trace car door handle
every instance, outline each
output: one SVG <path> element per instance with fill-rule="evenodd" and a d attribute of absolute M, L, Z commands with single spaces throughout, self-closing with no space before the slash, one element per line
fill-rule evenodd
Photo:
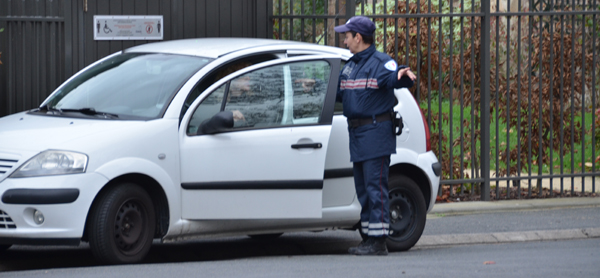
<path fill-rule="evenodd" d="M 290 146 L 294 149 L 308 148 L 312 148 L 317 149 L 322 148 L 322 144 L 320 143 L 304 143 L 300 144 L 294 144 Z"/>

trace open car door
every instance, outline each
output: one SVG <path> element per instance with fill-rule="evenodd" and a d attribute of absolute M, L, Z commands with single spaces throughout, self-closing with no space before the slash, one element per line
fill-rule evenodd
<path fill-rule="evenodd" d="M 315 56 L 303 56 L 274 60 L 252 66 L 233 73 L 218 81 L 203 92 L 192 104 L 182 120 L 180 133 L 182 196 L 182 218 L 187 219 L 260 219 L 321 218 L 324 166 L 331 128 L 341 57 L 319 55 Z"/>

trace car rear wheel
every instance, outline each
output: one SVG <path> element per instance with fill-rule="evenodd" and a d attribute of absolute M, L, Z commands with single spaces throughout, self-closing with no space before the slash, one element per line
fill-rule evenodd
<path fill-rule="evenodd" d="M 424 196 L 415 181 L 403 175 L 390 176 L 389 183 L 390 230 L 387 242 L 388 249 L 391 251 L 404 251 L 408 250 L 414 246 L 420 238 L 424 230 L 426 219 L 426 208 Z"/>
<path fill-rule="evenodd" d="M 152 201 L 148 193 L 139 186 L 131 183 L 125 183 L 114 187 L 103 193 L 99 198 L 91 213 L 91 219 L 89 227 L 89 240 L 91 249 L 94 255 L 100 262 L 109 264 L 134 263 L 141 261 L 149 251 L 153 239 L 155 223 L 155 215 Z"/>

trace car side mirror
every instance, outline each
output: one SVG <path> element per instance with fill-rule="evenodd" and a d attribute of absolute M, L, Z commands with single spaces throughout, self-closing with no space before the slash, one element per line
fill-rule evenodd
<path fill-rule="evenodd" d="M 222 132 L 232 128 L 234 126 L 233 111 L 223 111 L 218 113 L 209 119 L 205 120 L 200 126 L 197 133 L 198 135 L 203 134 L 214 134 Z"/>

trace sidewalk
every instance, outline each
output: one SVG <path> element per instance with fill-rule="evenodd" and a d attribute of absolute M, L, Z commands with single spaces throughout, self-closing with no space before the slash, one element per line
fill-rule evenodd
<path fill-rule="evenodd" d="M 575 207 L 600 207 L 600 197 L 570 197 L 568 198 L 557 198 L 535 199 L 512 200 L 492 201 L 455 202 L 451 203 L 435 204 L 431 212 L 429 212 L 428 216 L 439 214 L 451 215 L 490 212 L 527 210 L 546 209 L 568 208 Z"/>
<path fill-rule="evenodd" d="M 436 219 L 451 216 L 463 216 L 477 214 L 489 214 L 501 212 L 544 211 L 560 209 L 583 208 L 597 208 L 600 213 L 600 197 L 574 197 L 570 198 L 557 198 L 501 201 L 477 202 L 460 202 L 454 203 L 436 204 L 430 213 L 426 216 L 429 224 Z M 595 227 L 560 229 L 556 230 L 515 231 L 507 232 L 463 233 L 432 235 L 423 235 L 415 247 L 419 248 L 472 244 L 506 243 L 515 242 L 561 240 L 575 239 L 596 238 L 600 237 L 600 223 L 594 223 Z"/>

